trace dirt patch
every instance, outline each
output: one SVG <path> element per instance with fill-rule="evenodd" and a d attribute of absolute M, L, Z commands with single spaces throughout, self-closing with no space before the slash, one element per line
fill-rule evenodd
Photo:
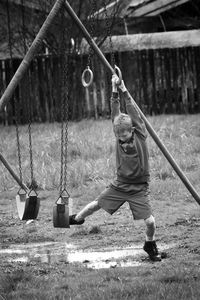
<path fill-rule="evenodd" d="M 10 193 L 6 192 L 1 194 L 1 204 L 0 202 L 1 216 L 0 221 L 1 249 L 7 248 L 12 244 L 25 244 L 36 243 L 59 242 L 63 242 L 67 244 L 72 244 L 79 249 L 103 249 L 107 247 L 118 248 L 134 247 L 141 246 L 144 240 L 145 229 L 143 221 L 133 222 L 131 214 L 127 205 L 122 206 L 120 210 L 115 214 L 112 217 L 102 210 L 88 218 L 86 222 L 80 226 L 73 226 L 69 229 L 53 227 L 53 207 L 56 197 L 56 191 L 40 192 L 41 202 L 38 218 L 32 222 L 20 221 L 18 217 L 15 201 L 15 192 L 11 191 Z M 155 199 L 151 201 L 154 208 L 157 225 L 157 231 L 156 236 L 158 243 L 158 247 L 162 244 L 166 245 L 173 244 L 177 246 L 174 248 L 184 249 L 191 253 L 198 253 L 200 219 L 199 215 L 199 206 L 192 200 L 184 204 L 184 199 L 173 205 L 166 198 L 166 202 L 157 203 Z M 72 208 L 77 211 L 76 205 Z"/>
<path fill-rule="evenodd" d="M 0 223 L 0 263 L 1 267 L 0 276 L 0 296 L 4 299 L 25 299 L 33 297 L 37 299 L 88 299 L 133 299 L 135 293 L 141 290 L 142 298 L 146 292 L 145 299 L 154 299 L 149 296 L 149 289 L 157 299 L 156 293 L 162 294 L 164 286 L 185 284 L 185 278 L 189 278 L 190 284 L 198 295 L 200 257 L 199 244 L 200 244 L 199 231 L 200 223 L 199 208 L 192 199 L 183 198 L 172 205 L 170 197 L 164 201 L 152 199 L 157 225 L 157 242 L 159 250 L 166 250 L 168 258 L 156 263 L 150 262 L 142 249 L 145 233 L 143 221 L 133 222 L 131 212 L 126 204 L 112 217 L 102 210 L 89 217 L 83 225 L 77 227 L 73 226 L 69 229 L 53 227 L 53 207 L 56 197 L 56 191 L 40 192 L 41 202 L 38 218 L 32 222 L 20 221 L 18 217 L 15 202 L 15 193 L 13 191 L 1 194 L 0 208 L 1 212 Z M 73 209 L 75 213 L 82 205 L 76 200 Z M 173 300 L 174 290 L 167 290 Z M 96 286 L 100 288 L 101 292 L 97 292 Z M 47 288 L 44 291 L 44 284 Z"/>

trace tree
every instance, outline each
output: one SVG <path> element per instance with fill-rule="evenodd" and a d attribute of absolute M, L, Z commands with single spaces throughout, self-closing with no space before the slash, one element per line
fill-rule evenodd
<path fill-rule="evenodd" d="M 0 3 L 0 42 L 4 57 L 8 58 L 10 57 L 8 45 L 10 41 L 13 56 L 18 57 L 23 57 L 26 50 L 31 44 L 46 18 L 55 1 L 51 0 L 31 0 L 27 1 L 23 0 L 19 1 L 13 0 L 2 0 Z M 73 47 L 74 51 L 79 51 L 80 42 L 82 37 L 78 29 L 66 12 L 64 14 L 63 18 L 62 13 L 64 12 L 60 12 L 59 16 L 55 23 L 53 23 L 47 36 L 43 41 L 43 45 L 40 50 L 40 54 L 44 54 L 47 52 L 53 54 L 58 54 L 60 45 L 60 33 L 64 27 L 66 27 L 68 46 Z M 105 35 L 109 34 L 105 31 L 105 27 L 100 26 L 100 23 L 98 19 L 98 15 L 95 17 L 87 17 L 92 15 L 102 7 L 104 7 L 109 3 L 113 1 L 109 0 L 102 0 L 98 1 L 94 0 L 71 0 L 69 2 L 72 7 L 80 19 L 81 19 L 91 35 L 99 36 L 100 40 L 105 39 Z M 108 27 L 107 25 L 112 26 L 112 24 L 104 24 Z"/>

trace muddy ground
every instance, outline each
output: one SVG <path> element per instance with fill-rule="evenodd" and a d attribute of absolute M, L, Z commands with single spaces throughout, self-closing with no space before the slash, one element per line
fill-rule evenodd
<path fill-rule="evenodd" d="M 37 220 L 29 222 L 19 220 L 15 201 L 16 191 L 13 191 L 1 193 L 0 209 L 1 213 L 0 218 L 0 235 L 1 249 L 5 249 L 11 246 L 24 245 L 34 243 L 59 242 L 71 244 L 77 249 L 90 250 L 98 250 L 110 247 L 114 249 L 122 247 L 123 248 L 143 245 L 145 228 L 142 220 L 133 222 L 131 214 L 127 204 L 123 205 L 119 211 L 111 217 L 111 216 L 102 210 L 89 217 L 83 225 L 77 227 L 73 226 L 70 228 L 53 228 L 53 216 L 52 211 L 57 195 L 57 191 L 42 191 L 39 193 L 40 201 L 40 208 Z M 200 225 L 200 213 L 199 206 L 191 196 L 186 191 L 184 197 L 173 202 L 173 192 L 170 198 L 161 201 L 158 197 L 152 200 L 152 204 L 157 224 L 156 238 L 158 245 L 165 245 L 170 248 L 168 251 L 168 259 L 177 259 L 181 256 L 194 259 L 198 265 L 200 252 L 200 237 L 199 233 Z M 75 194 L 73 210 L 75 212 L 82 206 L 78 204 L 78 199 Z M 5 258 L 3 254 L 0 259 Z"/>
<path fill-rule="evenodd" d="M 154 263 L 150 262 L 142 249 L 145 234 L 143 221 L 133 222 L 131 213 L 127 204 L 123 205 L 119 211 L 111 217 L 105 211 L 100 211 L 89 217 L 85 223 L 79 227 L 63 228 L 53 228 L 53 207 L 57 198 L 57 191 L 40 191 L 39 196 L 41 200 L 38 218 L 32 222 L 20 221 L 18 217 L 15 200 L 16 190 L 1 193 L 0 210 L 0 293 L 0 298 L 4 300 L 11 299 L 109 299 L 132 299 L 135 292 L 134 299 L 149 299 L 160 299 L 164 288 L 167 299 L 177 300 L 175 289 L 179 289 L 178 299 L 199 299 L 199 293 L 198 289 L 200 277 L 200 215 L 199 206 L 191 196 L 184 189 L 180 194 L 178 186 L 167 198 L 159 197 L 159 190 L 153 192 L 155 199 L 152 198 L 152 204 L 157 222 L 157 231 L 156 238 L 159 249 L 166 251 L 167 257 L 160 262 Z M 73 213 L 81 208 L 79 193 L 73 193 L 74 202 Z M 123 251 L 123 256 L 113 257 L 109 256 L 114 250 Z M 100 260 L 96 261 L 93 256 L 95 251 L 98 256 L 103 254 Z M 69 253 L 76 254 L 75 261 L 70 261 Z M 81 260 L 76 260 L 81 257 L 79 251 L 87 255 Z M 152 284 L 144 287 L 140 282 Z M 95 287 L 99 285 L 99 292 Z M 153 294 L 148 293 L 151 288 Z M 187 284 L 189 288 L 183 289 Z M 158 283 L 159 288 L 155 288 Z M 107 257 L 103 256 L 107 253 Z"/>

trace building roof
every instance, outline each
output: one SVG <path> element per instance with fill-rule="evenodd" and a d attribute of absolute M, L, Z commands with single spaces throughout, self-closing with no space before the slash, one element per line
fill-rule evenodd
<path fill-rule="evenodd" d="M 95 15 L 98 15 L 98 18 L 101 19 L 112 17 L 117 11 L 117 15 L 119 18 L 136 17 L 150 17 L 158 15 L 166 11 L 174 8 L 192 0 L 116 0 L 111 3 L 105 7 L 96 12 Z"/>
<path fill-rule="evenodd" d="M 110 53 L 111 51 L 116 52 L 127 52 L 137 50 L 162 49 L 166 48 L 170 49 L 175 48 L 191 47 L 200 46 L 200 30 L 184 30 L 182 31 L 176 31 L 162 32 L 150 33 L 134 34 L 115 36 L 110 37 L 106 39 L 103 43 L 100 48 L 103 53 Z M 89 45 L 85 39 L 83 38 L 81 48 L 83 54 L 89 53 L 90 49 Z M 96 43 L 98 41 L 95 39 Z"/>
<path fill-rule="evenodd" d="M 112 39 L 114 46 L 114 51 L 128 51 L 128 49 L 142 49 L 165 48 L 172 47 L 169 45 L 173 45 L 173 47 L 182 47 L 188 45 L 187 40 L 193 45 L 200 45 L 197 33 L 199 34 L 199 31 L 187 31 L 179 35 L 183 40 L 181 41 L 179 37 L 176 42 L 176 34 L 170 32 L 165 34 L 164 32 L 160 33 L 142 35 L 142 34 L 123 36 L 113 36 Z M 191 1 L 192 0 L 113 0 L 111 3 L 97 12 L 99 20 L 104 18 L 111 17 L 117 10 L 117 14 L 120 18 L 131 17 L 135 18 L 140 17 L 150 17 L 158 15 L 165 11 L 172 9 L 184 3 Z M 42 5 L 49 11 L 56 0 L 9 0 L 9 2 L 18 5 L 24 5 L 32 9 L 41 9 Z M 6 42 L 1 44 L 0 51 L 0 59 L 11 57 L 8 50 L 8 44 Z M 109 38 L 103 43 L 102 48 L 103 52 L 110 52 Z M 22 57 L 20 46 L 13 49 L 13 57 Z M 88 45 L 85 47 L 83 47 L 83 52 L 87 53 L 88 49 Z M 8 0 L 1 0 L 5 2 Z M 161 41 L 163 36 L 163 42 Z M 130 38 L 130 42 L 128 41 Z"/>

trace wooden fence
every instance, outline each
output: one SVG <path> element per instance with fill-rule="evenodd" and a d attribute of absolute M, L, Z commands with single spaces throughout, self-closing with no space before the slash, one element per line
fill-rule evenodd
<path fill-rule="evenodd" d="M 154 114 L 173 113 L 200 113 L 200 47 L 187 47 L 185 48 L 146 50 L 137 50 L 126 52 L 115 53 L 115 62 L 121 69 L 124 80 L 130 92 L 144 113 L 150 115 Z M 29 122 L 29 107 L 31 107 L 33 122 L 52 122 L 61 120 L 62 75 L 62 63 L 58 57 L 39 57 L 33 60 L 27 73 L 15 91 L 15 95 L 0 114 L 0 123 L 7 124 L 15 124 L 16 116 L 15 106 L 17 106 L 19 111 L 18 122 L 22 124 Z M 67 86 L 69 94 L 69 116 L 70 120 L 80 120 L 84 118 L 89 118 L 110 117 L 110 105 L 109 101 L 111 90 L 111 76 L 97 58 L 93 56 L 91 69 L 93 69 L 94 75 L 94 82 L 92 86 L 87 89 L 83 88 L 81 82 L 81 75 L 87 64 L 87 57 L 79 56 L 70 56 L 67 66 L 69 76 Z M 13 68 L 10 60 L 4 60 L 0 61 L 0 90 L 2 94 L 12 77 L 13 71 L 15 72 L 21 61 L 17 59 L 13 61 Z M 109 54 L 106 59 L 110 60 Z"/>

